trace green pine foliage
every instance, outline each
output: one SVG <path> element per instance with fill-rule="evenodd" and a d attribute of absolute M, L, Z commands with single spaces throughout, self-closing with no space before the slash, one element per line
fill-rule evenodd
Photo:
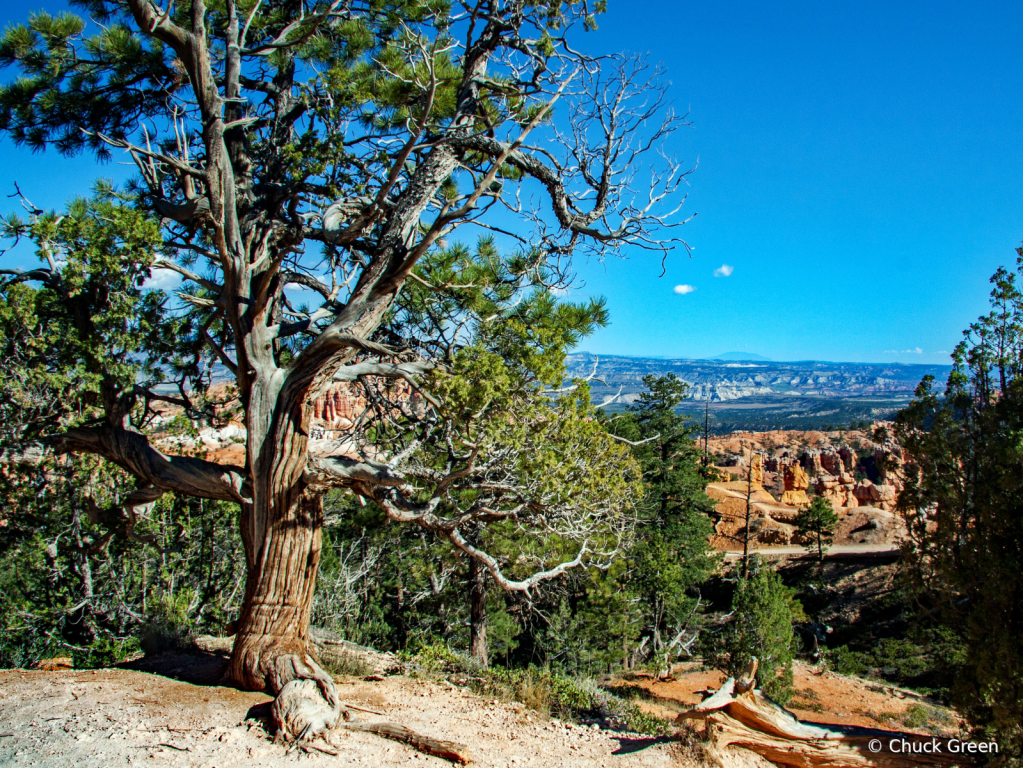
<path fill-rule="evenodd" d="M 244 557 L 237 533 L 236 510 L 221 502 L 167 496 L 156 504 L 145 520 L 140 520 L 129 535 L 111 535 L 102 518 L 105 511 L 98 505 L 125 480 L 121 472 L 112 473 L 94 458 L 50 461 L 26 482 L 25 476 L 0 478 L 4 524 L 0 526 L 0 667 L 26 667 L 39 659 L 70 655 L 76 668 L 107 666 L 141 651 L 151 653 L 171 650 L 194 634 L 222 634 L 237 613 L 244 588 Z"/>
<path fill-rule="evenodd" d="M 635 598 L 631 620 L 634 635 L 647 638 L 652 651 L 658 654 L 685 630 L 695 628 L 698 622 L 698 586 L 710 576 L 719 563 L 710 548 L 712 502 L 704 492 L 707 480 L 701 471 L 699 448 L 694 438 L 697 428 L 675 410 L 688 395 L 688 385 L 672 374 L 664 377 L 647 376 L 643 379 L 647 389 L 627 412 L 611 421 L 610 428 L 616 434 L 634 443 L 633 451 L 642 468 L 645 494 L 638 511 L 635 545 L 629 554 L 628 567 L 616 581 L 616 591 L 621 590 Z"/>
<path fill-rule="evenodd" d="M 794 694 L 792 665 L 795 643 L 791 593 L 776 572 L 757 566 L 747 579 L 738 579 L 732 601 L 733 617 L 726 630 L 724 641 L 725 654 L 723 660 L 730 675 L 739 676 L 754 657 L 759 661 L 757 677 L 763 692 L 784 706 Z"/>
<path fill-rule="evenodd" d="M 620 481 L 594 472 L 585 486 L 564 473 L 572 466 L 597 466 L 582 453 L 572 458 L 577 445 L 609 456 L 626 449 L 642 469 L 644 494 L 633 503 L 631 532 L 618 556 L 602 567 L 569 571 L 555 581 L 540 584 L 528 595 L 492 590 L 488 595 L 488 632 L 494 661 L 516 666 L 535 662 L 574 675 L 604 673 L 635 663 L 663 663 L 665 656 L 687 658 L 683 645 L 697 634 L 702 618 L 699 586 L 715 571 L 718 561 L 709 547 L 711 502 L 703 492 L 705 485 L 691 428 L 674 410 L 686 392 L 684 382 L 650 379 L 651 392 L 626 415 L 610 422 L 615 433 L 638 445 L 601 441 L 600 423 L 584 407 L 585 385 L 563 396 L 555 406 L 561 443 L 552 437 L 550 462 L 545 460 L 543 446 L 527 451 L 529 463 L 558 483 L 605 500 Z M 343 574 L 367 569 L 373 576 L 361 583 L 361 598 L 347 602 L 359 608 L 344 612 L 328 607 L 341 600 L 342 590 L 328 587 L 318 593 L 316 623 L 334 615 L 331 628 L 359 642 L 394 650 L 411 650 L 439 642 L 465 653 L 468 647 L 468 607 L 465 595 L 466 563 L 445 543 L 430 536 L 385 525 L 385 516 L 371 504 L 355 508 L 350 496 L 335 495 L 329 515 L 322 574 L 324 585 L 341 585 Z M 525 556 L 535 562 L 564 554 L 556 536 L 525 541 L 513 526 L 491 525 L 486 531 L 488 550 L 509 561 L 501 564 L 511 576 L 517 572 L 512 558 Z M 511 370 L 491 360 L 485 376 L 456 376 L 452 384 L 468 410 L 506 388 L 489 389 Z M 501 440 L 527 438 L 521 424 L 500 423 L 496 428 Z M 472 357 L 474 367 L 488 359 L 484 354 Z M 619 473 L 630 465 L 620 459 L 614 465 Z M 529 423 L 525 411 L 513 421 Z"/>
<path fill-rule="evenodd" d="M 96 666 L 119 660 L 141 649 L 164 647 L 194 631 L 219 632 L 236 615 L 244 581 L 244 565 L 234 505 L 171 495 L 159 500 L 144 517 L 131 520 L 115 501 L 131 480 L 126 473 L 93 457 L 57 455 L 0 470 L 0 666 L 23 666 L 46 656 L 72 655 L 76 666 Z M 154 221 L 121 201 L 101 186 L 93 200 L 73 200 L 62 215 L 42 214 L 29 223 L 13 216 L 3 220 L 3 234 L 34 243 L 41 263 L 57 267 L 37 288 L 26 283 L 41 276 L 32 272 L 8 274 L 0 289 L 0 454 L 18 453 L 26 442 L 41 437 L 55 420 L 66 428 L 92 423 L 105 412 L 117 413 L 135 429 L 157 418 L 144 399 L 123 396 L 134 387 L 159 386 L 164 380 L 164 366 L 185 368 L 192 362 L 180 342 L 191 326 L 166 311 L 167 295 L 144 287 L 161 242 Z M 187 419 L 176 417 L 161 424 L 167 435 L 194 429 Z"/>
<path fill-rule="evenodd" d="M 830 501 L 822 496 L 815 496 L 809 505 L 801 509 L 795 521 L 795 527 L 808 551 L 816 552 L 819 562 L 823 562 L 823 558 L 828 549 L 838 522 L 838 517 Z"/>
<path fill-rule="evenodd" d="M 928 376 L 917 389 L 914 401 L 899 417 L 895 431 L 907 454 L 906 487 L 899 500 L 910 526 L 906 575 L 919 603 L 924 622 L 937 621 L 929 633 L 931 650 L 953 681 L 951 699 L 976 728 L 998 741 L 1004 755 L 1023 757 L 1023 548 L 1023 472 L 1023 297 L 1016 280 L 1023 271 L 1023 249 L 1019 249 L 1016 275 L 1002 267 L 992 276 L 991 312 L 969 327 L 953 355 L 954 366 L 943 393 Z"/>

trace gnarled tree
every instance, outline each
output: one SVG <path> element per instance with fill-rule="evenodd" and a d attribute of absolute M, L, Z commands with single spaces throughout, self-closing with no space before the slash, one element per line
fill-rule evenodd
<path fill-rule="evenodd" d="M 323 492 L 338 485 L 379 503 L 389 516 L 444 535 L 506 587 L 523 589 L 609 548 L 612 509 L 576 503 L 521 457 L 530 456 L 530 427 L 553 430 L 568 444 L 588 434 L 581 411 L 559 425 L 525 397 L 508 395 L 494 422 L 510 427 L 523 413 L 522 434 L 497 437 L 478 425 L 499 393 L 486 391 L 487 359 L 466 345 L 484 334 L 519 333 L 527 349 L 550 349 L 558 339 L 529 333 L 530 313 L 571 280 L 570 258 L 580 247 L 599 255 L 630 244 L 663 255 L 684 242 L 672 236 L 686 171 L 664 151 L 665 141 L 684 121 L 665 107 L 663 88 L 641 62 L 583 56 L 568 43 L 572 27 L 591 25 L 597 8 L 581 2 L 393 0 L 183 0 L 161 7 L 150 0 L 81 0 L 95 27 L 76 15 L 39 16 L 4 33 L 0 62 L 18 67 L 22 76 L 0 89 L 0 128 L 17 143 L 64 152 L 125 153 L 138 166 L 130 200 L 158 220 L 160 242 L 145 266 L 179 273 L 181 307 L 164 306 L 167 315 L 187 311 L 190 321 L 178 331 L 179 353 L 160 373 L 179 385 L 174 400 L 198 419 L 213 368 L 229 371 L 245 427 L 245 464 L 230 466 L 162 452 L 140 427 L 139 409 L 168 396 L 169 387 L 149 388 L 97 363 L 94 417 L 63 430 L 56 422 L 41 444 L 57 451 L 95 453 L 131 473 L 138 486 L 122 500 L 129 519 L 167 492 L 238 502 L 249 576 L 229 672 L 237 684 L 281 693 L 276 713 L 286 734 L 307 737 L 337 721 L 342 709 L 332 681 L 308 653 L 308 625 L 319 552 Z M 462 530 L 478 523 L 520 525 L 564 540 L 561 561 L 537 558 L 538 573 L 516 579 L 505 574 L 498 560 L 470 544 Z M 370 406 L 344 439 L 311 453 L 310 424 L 315 398 L 339 381 L 365 387 Z M 553 382 L 560 378 L 559 360 L 505 351 L 497 357 L 520 381 Z M 62 222 L 43 216 L 10 230 L 35 236 L 43 254 L 57 242 L 70 253 L 81 244 L 61 238 Z M 72 302 L 60 259 L 29 272 L 8 271 L 8 284 L 37 281 Z M 497 235 L 503 247 L 469 253 L 446 243 L 466 226 Z M 575 307 L 577 331 L 600 320 L 601 306 Z M 457 375 L 458 361 L 472 370 L 473 385 Z M 501 446 L 510 445 L 519 457 L 502 462 Z M 393 398 L 397 381 L 416 397 Z"/>

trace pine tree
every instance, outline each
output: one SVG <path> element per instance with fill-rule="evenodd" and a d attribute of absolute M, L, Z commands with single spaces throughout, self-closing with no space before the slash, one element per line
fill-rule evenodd
<path fill-rule="evenodd" d="M 676 410 L 688 394 L 688 384 L 673 374 L 664 377 L 646 376 L 643 381 L 647 388 L 625 414 L 610 421 L 613 432 L 633 443 L 633 451 L 642 469 L 645 492 L 639 507 L 635 545 L 630 555 L 631 569 L 626 588 L 637 596 L 637 605 L 643 612 L 640 636 L 646 638 L 650 653 L 677 651 L 685 633 L 693 628 L 698 603 L 691 594 L 714 570 L 716 562 L 708 542 L 713 530 L 710 516 L 714 506 L 705 493 L 706 477 L 702 474 L 700 449 L 694 438 L 699 430 Z"/>
<path fill-rule="evenodd" d="M 544 466 L 551 483 L 519 483 L 507 472 L 497 508 L 497 468 L 479 474 L 472 406 L 508 404 L 486 380 L 460 379 L 459 370 L 483 377 L 515 362 L 472 351 L 474 332 L 492 325 L 516 330 L 517 299 L 570 285 L 572 254 L 582 248 L 597 256 L 628 246 L 666 254 L 683 243 L 670 230 L 686 172 L 662 145 L 684 121 L 665 108 L 665 87 L 635 59 L 585 56 L 573 30 L 592 28 L 605 3 L 561 0 L 454 5 L 440 0 L 384 0 L 365 3 L 304 0 L 223 1 L 76 0 L 85 13 L 37 14 L 2 33 L 0 64 L 19 70 L 0 87 L 0 131 L 17 144 L 71 154 L 85 150 L 104 160 L 119 152 L 138 169 L 124 193 L 152 228 L 159 246 L 146 265 L 174 271 L 185 280 L 163 330 L 185 314 L 190 323 L 173 337 L 178 353 L 146 360 L 169 371 L 165 387 L 145 389 L 114 366 L 89 371 L 103 395 L 90 403 L 89 419 L 73 426 L 51 419 L 36 445 L 20 445 L 22 458 L 39 451 L 97 455 L 133 477 L 116 504 L 129 519 L 170 492 L 237 505 L 247 578 L 228 675 L 239 686 L 278 693 L 291 682 L 304 680 L 308 707 L 277 708 L 283 738 L 311 738 L 342 714 L 335 683 L 309 652 L 309 626 L 322 541 L 324 495 L 339 486 L 377 503 L 390 518 L 443 536 L 505 587 L 527 589 L 533 576 L 505 577 L 497 559 L 466 541 L 463 530 L 474 523 L 517 525 L 530 532 L 556 528 L 566 565 L 614 548 L 587 526 L 568 524 L 571 493 L 551 487 L 566 476 Z M 239 465 L 229 465 L 162 451 L 144 422 L 152 403 L 173 397 L 198 421 L 213 368 L 230 377 L 246 444 Z M 373 405 L 344 438 L 352 453 L 317 455 L 309 431 L 317 399 L 339 381 L 361 389 Z M 6 272 L 4 286 L 60 280 L 59 257 L 37 269 Z M 439 512 L 442 500 L 476 490 L 488 498 L 453 518 Z M 500 232 L 510 246 L 471 248 L 458 240 L 479 230 Z M 458 435 L 442 465 L 431 452 L 457 423 Z M 561 380 L 556 365 L 534 374 L 533 391 Z M 536 447 L 522 440 L 509 448 L 511 465 L 533 471 L 519 453 Z M 31 214 L 41 258 L 48 253 L 42 215 Z M 645 178 L 650 205 L 633 204 L 640 177 Z M 547 197 L 544 206 L 519 205 L 534 190 Z M 493 440 L 515 440 L 511 425 Z M 588 429 L 573 421 L 577 439 Z"/>
<path fill-rule="evenodd" d="M 819 563 L 823 563 L 823 559 L 833 535 L 839 519 L 830 501 L 822 496 L 813 497 L 810 505 L 800 509 L 795 522 L 796 529 L 805 541 L 804 546 L 811 552 L 816 550 Z"/>
<path fill-rule="evenodd" d="M 794 637 L 792 611 L 790 605 L 790 592 L 776 573 L 754 563 L 754 570 L 748 578 L 737 580 L 732 602 L 733 618 L 726 631 L 724 642 L 726 667 L 730 675 L 739 676 L 753 657 L 759 660 L 758 678 L 765 693 L 784 705 L 793 696 L 793 675 L 792 668 Z"/>
<path fill-rule="evenodd" d="M 953 681 L 952 700 L 973 726 L 998 739 L 1002 756 L 1023 757 L 1023 558 L 1023 486 L 1021 436 L 1023 432 L 1023 295 L 1017 285 L 1017 276 L 1023 273 L 1023 249 L 1018 249 L 1017 274 L 1000 267 L 992 278 L 991 312 L 970 326 L 953 354 L 953 369 L 942 392 L 929 376 L 918 386 L 913 403 L 898 416 L 895 432 L 906 453 L 906 486 L 898 500 L 911 529 L 904 571 L 920 603 L 923 620 L 939 619 L 931 633 L 932 651 Z"/>

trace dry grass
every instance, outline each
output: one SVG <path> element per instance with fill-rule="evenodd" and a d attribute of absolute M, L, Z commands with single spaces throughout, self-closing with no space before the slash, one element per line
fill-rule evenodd
<path fill-rule="evenodd" d="M 678 724 L 673 745 L 671 749 L 671 755 L 676 765 L 683 766 L 698 766 L 702 768 L 708 768 L 716 764 L 708 750 L 708 746 L 704 736 L 692 722 L 684 721 Z"/>

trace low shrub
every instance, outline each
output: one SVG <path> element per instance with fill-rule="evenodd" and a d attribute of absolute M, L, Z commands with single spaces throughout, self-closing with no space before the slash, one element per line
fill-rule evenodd
<path fill-rule="evenodd" d="M 525 668 L 500 668 L 483 669 L 475 658 L 453 650 L 442 644 L 435 644 L 403 658 L 414 674 L 430 676 L 442 675 L 480 695 L 508 702 L 517 702 L 543 715 L 575 722 L 602 722 L 609 728 L 647 734 L 666 734 L 669 730 L 668 724 L 656 717 L 643 713 L 635 704 L 616 695 L 591 678 L 572 677 L 532 665 Z"/>
<path fill-rule="evenodd" d="M 886 638 L 879 641 L 874 648 L 864 651 L 855 651 L 843 646 L 826 651 L 825 658 L 838 673 L 854 676 L 879 678 L 900 685 L 908 685 L 926 692 L 931 692 L 926 683 L 933 672 L 933 662 L 919 646 L 905 638 Z"/>

